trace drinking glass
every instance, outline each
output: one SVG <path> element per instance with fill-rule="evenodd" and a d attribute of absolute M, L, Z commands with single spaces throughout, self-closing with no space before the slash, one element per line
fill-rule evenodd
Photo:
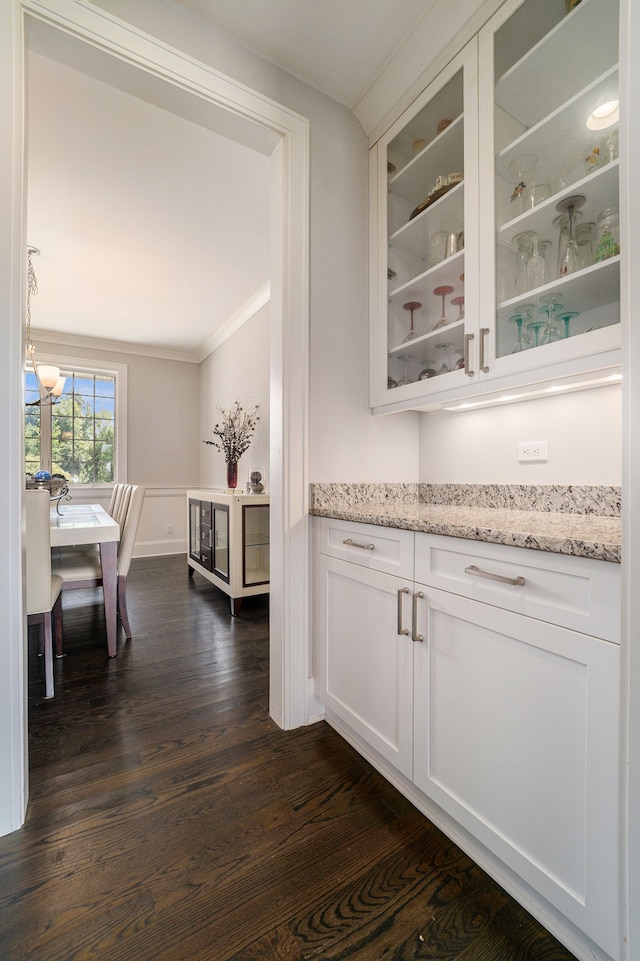
<path fill-rule="evenodd" d="M 553 221 L 553 226 L 558 229 L 559 234 L 558 241 L 557 266 L 557 275 L 560 276 L 560 267 L 565 253 L 568 240 L 569 228 L 569 217 L 566 213 L 556 217 Z M 582 217 L 582 212 L 578 210 L 574 210 L 573 221 L 574 219 L 574 230 L 577 230 L 578 224 Z"/>
<path fill-rule="evenodd" d="M 438 321 L 431 330 L 436 330 L 446 326 L 449 322 L 446 316 L 445 309 L 445 297 L 449 294 L 453 292 L 454 288 L 449 285 L 442 285 L 437 287 L 433 290 L 433 294 L 442 298 L 442 308 L 441 315 Z"/>
<path fill-rule="evenodd" d="M 514 187 L 510 199 L 512 211 L 512 218 L 523 212 L 525 204 L 527 185 L 526 180 L 528 174 L 535 168 L 537 161 L 537 157 L 531 153 L 517 158 L 509 164 L 509 171 L 513 179 Z"/>
<path fill-rule="evenodd" d="M 459 307 L 459 313 L 456 321 L 464 320 L 464 304 L 465 300 L 464 296 L 458 296 L 451 299 L 451 304 Z"/>
<path fill-rule="evenodd" d="M 543 306 L 539 308 L 539 314 L 546 314 L 547 318 L 542 329 L 539 339 L 540 344 L 545 344 L 554 342 L 561 339 L 561 334 L 554 322 L 557 315 L 565 309 L 558 301 L 558 296 L 554 294 L 550 294 L 542 298 Z"/>
<path fill-rule="evenodd" d="M 530 231 L 524 231 L 515 236 L 512 240 L 517 246 L 514 282 L 513 297 L 523 293 L 529 289 L 528 284 L 527 265 L 532 253 L 532 243 L 533 233 Z"/>
<path fill-rule="evenodd" d="M 447 353 L 451 350 L 452 344 L 448 342 L 443 342 L 435 345 L 436 349 L 441 351 L 441 358 L 442 358 L 440 367 L 436 371 L 436 375 L 450 371 L 450 368 L 447 362 Z"/>
<path fill-rule="evenodd" d="M 561 277 L 581 269 L 575 236 L 574 223 L 574 211 L 583 205 L 586 199 L 585 195 L 573 195 L 561 201 L 556 205 L 556 209 L 561 213 L 567 213 L 568 217 L 568 234 L 566 247 L 563 253 L 559 267 L 559 274 Z"/>
<path fill-rule="evenodd" d="M 564 327 L 564 338 L 571 336 L 570 331 L 570 323 L 573 318 L 579 315 L 579 311 L 561 311 L 558 315 L 557 319 L 563 323 Z"/>
<path fill-rule="evenodd" d="M 528 323 L 531 317 L 531 313 L 523 309 L 518 313 L 509 317 L 509 321 L 517 325 L 517 344 L 511 353 L 516 353 L 533 347 L 533 341 L 531 337 L 528 333 L 524 325 Z"/>
<path fill-rule="evenodd" d="M 397 382 L 397 386 L 404 386 L 413 383 L 412 379 L 408 376 L 408 368 L 409 362 L 413 360 L 414 358 L 412 354 L 397 355 L 404 365 L 403 370 L 403 374 Z"/>
<path fill-rule="evenodd" d="M 581 269 L 592 265 L 594 261 L 594 256 L 593 243 L 595 232 L 595 223 L 591 222 L 577 225 L 574 224 L 574 229 L 578 255 L 578 261 Z"/>
<path fill-rule="evenodd" d="M 411 316 L 410 323 L 410 329 L 403 341 L 403 344 L 411 340 L 415 339 L 416 335 L 414 327 L 414 311 L 423 305 L 419 302 L 412 301 L 404 304 L 403 309 L 410 311 Z"/>
<path fill-rule="evenodd" d="M 547 269 L 546 264 L 546 250 L 550 242 L 542 240 L 535 232 L 532 236 L 532 252 L 526 266 L 528 289 L 534 289 L 543 286 L 546 282 Z"/>

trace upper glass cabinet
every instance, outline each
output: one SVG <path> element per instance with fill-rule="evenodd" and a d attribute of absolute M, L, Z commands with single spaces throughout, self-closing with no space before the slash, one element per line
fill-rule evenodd
<path fill-rule="evenodd" d="M 527 0 L 518 6 L 511 4 L 497 16 L 505 21 L 494 30 L 486 29 L 480 56 L 493 59 L 493 139 L 495 227 L 495 358 L 528 352 L 519 364 L 536 367 L 551 360 L 553 352 L 540 350 L 620 323 L 620 267 L 618 120 L 618 5 L 616 0 Z M 564 353 L 592 349 L 574 342 L 564 347 Z"/>
<path fill-rule="evenodd" d="M 376 376 L 390 399 L 414 396 L 432 388 L 426 382 L 443 378 L 464 381 L 465 317 L 468 308 L 469 279 L 465 259 L 468 230 L 469 193 L 474 204 L 477 166 L 467 155 L 475 140 L 477 58 L 475 45 L 453 63 L 393 127 L 375 151 L 377 183 L 383 186 L 377 197 L 380 234 L 386 239 L 380 246 L 375 295 L 379 317 L 380 363 Z"/>
<path fill-rule="evenodd" d="M 618 109 L 619 0 L 506 0 L 484 27 L 371 148 L 372 221 L 371 407 L 382 410 L 427 409 L 479 401 L 488 394 L 514 399 L 531 387 L 567 387 L 617 374 L 620 352 L 620 230 Z"/>

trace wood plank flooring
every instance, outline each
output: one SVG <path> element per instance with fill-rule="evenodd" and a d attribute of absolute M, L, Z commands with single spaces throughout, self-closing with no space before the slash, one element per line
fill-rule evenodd
<path fill-rule="evenodd" d="M 65 660 L 56 662 L 56 698 L 43 702 L 42 666 L 35 654 L 30 657 L 30 728 L 31 796 L 25 828 L 0 840 L 0 958 L 4 961 L 323 961 L 410 961 L 575 961 L 571 955 L 325 724 L 282 733 L 268 717 L 268 598 L 245 599 L 239 619 L 230 618 L 228 600 L 198 575 L 188 579 L 184 556 L 134 560 L 129 580 L 129 608 L 134 637 L 126 644 L 121 631 L 117 660 L 106 658 L 101 608 L 93 592 L 73 591 L 64 597 Z"/>

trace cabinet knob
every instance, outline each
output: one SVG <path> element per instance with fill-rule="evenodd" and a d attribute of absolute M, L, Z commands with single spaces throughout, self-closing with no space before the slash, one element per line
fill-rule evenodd
<path fill-rule="evenodd" d="M 418 601 L 424 597 L 424 594 L 421 590 L 413 593 L 412 606 L 412 642 L 424 642 L 424 636 L 417 633 L 418 606 Z"/>
<path fill-rule="evenodd" d="M 464 362 L 465 372 L 467 376 L 472 377 L 476 374 L 470 365 L 470 345 L 474 338 L 474 333 L 467 333 L 464 337 Z"/>
<path fill-rule="evenodd" d="M 405 636 L 409 634 L 409 630 L 403 627 L 402 614 L 402 603 L 403 595 L 409 593 L 408 587 L 403 587 L 397 591 L 397 634 L 400 636 Z"/>

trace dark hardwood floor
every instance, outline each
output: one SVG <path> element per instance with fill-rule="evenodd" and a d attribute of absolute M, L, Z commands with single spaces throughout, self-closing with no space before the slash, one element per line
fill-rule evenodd
<path fill-rule="evenodd" d="M 188 579 L 184 556 L 133 561 L 128 600 L 134 639 L 126 644 L 121 631 L 117 660 L 107 660 L 100 609 L 92 592 L 74 591 L 65 596 L 65 660 L 56 662 L 56 698 L 42 701 L 41 665 L 34 653 L 30 660 L 30 736 L 31 796 L 25 828 L 0 840 L 0 958 L 4 961 L 264 961 L 423 959 L 454 961 L 573 961 L 569 953 L 419 813 L 324 723 L 284 733 L 268 718 L 268 599 L 245 599 L 239 619 L 230 618 L 228 599 L 197 575 Z"/>

